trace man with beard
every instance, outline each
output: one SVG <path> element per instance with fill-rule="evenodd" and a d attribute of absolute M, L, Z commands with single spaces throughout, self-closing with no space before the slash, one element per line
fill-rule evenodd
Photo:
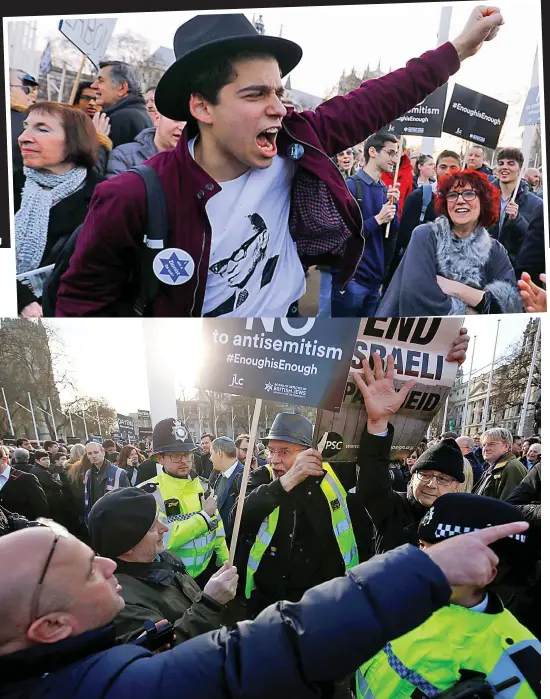
<path fill-rule="evenodd" d="M 302 49 L 284 38 L 260 35 L 242 14 L 197 15 L 178 29 L 174 41 L 176 60 L 160 80 L 154 97 L 158 110 L 167 117 L 188 122 L 176 148 L 157 155 L 151 164 L 159 175 L 169 204 L 168 257 L 161 249 L 144 271 L 146 295 L 138 304 L 157 316 L 199 316 L 220 306 L 211 295 L 221 281 L 212 269 L 214 253 L 227 260 L 250 239 L 250 215 L 259 214 L 270 236 L 266 252 L 247 288 L 248 295 L 238 308 L 239 316 L 286 316 L 305 292 L 304 265 L 328 264 L 341 270 L 337 282 L 344 286 L 352 279 L 363 252 L 364 242 L 361 212 L 330 156 L 353 146 L 418 104 L 458 70 L 460 61 L 476 54 L 484 42 L 493 38 L 504 20 L 497 8 L 479 7 L 473 13 L 459 37 L 409 62 L 407 67 L 366 83 L 349 94 L 325 101 L 314 111 L 297 112 L 282 105 L 285 90 L 282 79 L 301 61 Z M 60 286 L 56 312 L 59 316 L 106 315 L 115 311 L 124 298 L 132 268 L 128 260 L 144 251 L 145 189 L 137 173 L 126 173 L 98 186 L 68 270 Z M 269 263 L 278 260 L 270 282 L 260 286 L 270 274 Z M 226 278 L 226 298 L 234 292 Z M 166 273 L 169 258 L 172 274 Z"/>
<path fill-rule="evenodd" d="M 371 136 L 366 140 L 364 150 L 365 166 L 356 174 L 346 180 L 347 186 L 360 205 L 364 223 L 363 232 L 365 243 L 363 254 L 354 276 L 345 289 L 339 284 L 335 273 L 332 282 L 332 294 L 331 313 L 332 317 L 367 317 L 372 316 L 379 302 L 381 286 L 394 251 L 397 229 L 397 220 L 396 215 L 400 189 L 391 185 L 388 189 L 381 179 L 383 172 L 390 173 L 397 166 L 398 148 L 398 140 L 392 133 L 380 132 Z M 386 226 L 390 222 L 390 236 L 386 238 Z"/>

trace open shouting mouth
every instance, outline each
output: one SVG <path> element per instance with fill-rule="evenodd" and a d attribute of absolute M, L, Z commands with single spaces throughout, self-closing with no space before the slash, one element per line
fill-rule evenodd
<path fill-rule="evenodd" d="M 272 157 L 277 153 L 276 139 L 279 131 L 279 127 L 272 127 L 262 131 L 256 136 L 256 142 L 259 148 L 264 155 Z"/>

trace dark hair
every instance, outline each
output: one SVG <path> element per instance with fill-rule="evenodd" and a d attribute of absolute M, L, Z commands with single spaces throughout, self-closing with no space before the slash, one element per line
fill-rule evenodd
<path fill-rule="evenodd" d="M 50 447 L 55 446 L 57 446 L 57 442 L 50 440 L 46 440 L 44 443 L 44 449 L 47 451 Z"/>
<path fill-rule="evenodd" d="M 62 457 L 68 458 L 67 457 L 67 455 L 62 452 L 58 452 L 53 455 L 53 462 L 56 463 Z"/>
<path fill-rule="evenodd" d="M 61 121 L 65 134 L 66 151 L 65 156 L 65 162 L 73 163 L 76 167 L 83 167 L 90 169 L 96 165 L 99 143 L 96 131 L 89 116 L 76 107 L 61 103 L 44 101 L 35 103 L 29 107 L 27 115 L 35 111 L 55 116 Z"/>
<path fill-rule="evenodd" d="M 93 82 L 89 81 L 81 81 L 78 86 L 75 96 L 73 104 L 77 105 L 81 98 L 83 90 L 91 88 Z"/>
<path fill-rule="evenodd" d="M 274 56 L 265 52 L 243 51 L 233 53 L 229 51 L 221 55 L 217 54 L 202 59 L 200 65 L 195 70 L 191 69 L 192 74 L 189 85 L 189 97 L 194 94 L 198 94 L 214 106 L 218 104 L 220 91 L 227 85 L 236 80 L 238 74 L 235 66 L 237 62 L 248 60 L 273 60 Z M 196 130 L 198 126 L 195 119 L 191 117 L 191 123 Z"/>
<path fill-rule="evenodd" d="M 446 196 L 456 185 L 463 187 L 469 185 L 477 191 L 480 204 L 480 208 L 479 225 L 488 228 L 493 225 L 499 220 L 500 210 L 500 190 L 489 182 L 487 175 L 471 169 L 467 169 L 453 174 L 444 176 L 439 183 L 435 203 L 435 209 L 437 214 L 449 218 Z"/>
<path fill-rule="evenodd" d="M 532 446 L 532 445 L 537 443 L 541 443 L 539 438 L 537 437 L 528 437 L 528 438 L 523 439 L 524 443 L 527 442 Z"/>
<path fill-rule="evenodd" d="M 499 149 L 496 154 L 496 160 L 505 159 L 509 159 L 513 160 L 519 164 L 520 168 L 524 165 L 524 157 L 523 153 L 519 148 L 511 147 L 505 147 Z"/>
<path fill-rule="evenodd" d="M 449 150 L 443 150 L 438 156 L 436 162 L 436 166 L 438 166 L 441 160 L 445 159 L 446 158 L 452 158 L 457 160 L 460 165 L 462 163 L 461 158 L 459 154 L 453 151 Z"/>
<path fill-rule="evenodd" d="M 454 432 L 450 431 L 443 433 L 441 438 L 444 439 L 455 439 L 455 441 L 458 437 L 458 434 Z"/>
<path fill-rule="evenodd" d="M 235 440 L 235 444 L 238 449 L 241 445 L 244 440 L 250 441 L 250 436 L 247 434 L 240 434 Z"/>
<path fill-rule="evenodd" d="M 40 460 L 40 459 L 45 457 L 50 458 L 50 454 L 42 450 L 37 450 L 34 452 L 34 456 L 35 462 Z"/>
<path fill-rule="evenodd" d="M 17 448 L 21 447 L 24 442 L 28 442 L 30 441 L 27 437 L 23 437 L 16 440 L 16 446 Z"/>
<path fill-rule="evenodd" d="M 364 152 L 365 164 L 370 160 L 369 147 L 374 147 L 377 152 L 380 152 L 387 142 L 398 143 L 399 139 L 395 135 L 388 132 L 380 131 L 371 135 L 364 143 Z"/>
<path fill-rule="evenodd" d="M 210 433 L 206 433 L 201 436 L 201 440 L 206 437 L 210 438 L 211 441 L 214 441 L 215 437 L 216 438 L 214 434 Z"/>
<path fill-rule="evenodd" d="M 417 177 L 421 176 L 420 175 L 420 168 L 427 160 L 432 159 L 433 161 L 433 156 L 428 154 L 421 154 L 416 161 L 414 168 L 414 172 Z"/>
<path fill-rule="evenodd" d="M 526 441 L 523 439 L 524 438 L 518 435 L 514 435 L 516 436 L 513 436 L 513 441 L 516 442 L 514 441 L 519 440 Z"/>
<path fill-rule="evenodd" d="M 114 84 L 120 85 L 124 82 L 126 82 L 128 87 L 128 93 L 131 94 L 141 95 L 141 81 L 137 69 L 122 61 L 113 60 L 111 61 L 102 61 L 98 64 L 100 69 L 108 67 L 111 68 L 109 75 Z"/>
<path fill-rule="evenodd" d="M 146 446 L 145 442 L 139 442 L 138 444 L 138 448 L 140 451 L 144 451 L 146 450 Z"/>
<path fill-rule="evenodd" d="M 126 462 L 130 455 L 133 450 L 135 450 L 137 454 L 138 458 L 138 464 L 143 461 L 143 457 L 141 456 L 137 447 L 133 445 L 129 444 L 124 446 L 120 452 L 117 459 L 116 465 L 124 469 L 127 468 Z"/>
<path fill-rule="evenodd" d="M 116 447 L 116 445 L 114 441 L 110 439 L 109 439 L 102 441 L 102 445 L 103 449 L 112 448 L 112 447 Z"/>

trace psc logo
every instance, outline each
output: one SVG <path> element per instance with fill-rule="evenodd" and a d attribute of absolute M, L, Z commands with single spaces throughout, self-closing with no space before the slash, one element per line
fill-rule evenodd
<path fill-rule="evenodd" d="M 322 454 L 323 458 L 330 458 L 336 455 L 342 450 L 343 446 L 343 438 L 340 434 L 333 432 L 329 432 Z"/>

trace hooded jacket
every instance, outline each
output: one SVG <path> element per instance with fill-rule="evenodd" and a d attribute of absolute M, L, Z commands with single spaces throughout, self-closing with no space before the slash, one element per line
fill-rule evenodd
<path fill-rule="evenodd" d="M 448 219 L 441 215 L 436 221 L 418 226 L 414 231 L 409 245 L 376 312 L 376 317 L 436 316 L 465 315 L 468 310 L 467 305 L 459 299 L 446 295 L 437 284 L 437 275 L 466 284 L 473 288 L 491 293 L 492 303 L 488 311 L 494 313 L 518 313 L 523 311 L 523 304 L 517 288 L 515 274 L 506 251 L 502 245 L 490 236 L 486 229 L 479 227 L 466 239 L 459 239 L 452 233 Z"/>
<path fill-rule="evenodd" d="M 367 81 L 346 96 L 336 96 L 313 111 L 296 112 L 288 108 L 277 141 L 280 156 L 297 158 L 298 168 L 292 185 L 289 227 L 303 265 L 327 264 L 341 268 L 340 280 L 343 285 L 352 278 L 363 251 L 362 216 L 358 206 L 331 158 L 351 144 L 356 144 L 414 106 L 448 79 L 460 67 L 455 47 L 449 42 L 408 62 L 407 66 L 378 79 Z M 145 186 L 137 173 L 125 173 L 98 187 L 69 268 L 62 279 L 56 311 L 57 316 L 84 316 L 113 315 L 127 286 L 130 274 L 136 268 L 139 249 L 143 242 L 146 218 Z M 176 148 L 157 154 L 148 163 L 159 175 L 166 194 L 169 225 L 167 246 L 185 250 L 194 260 L 194 273 L 186 283 L 176 286 L 163 284 L 153 304 L 152 316 L 200 316 L 206 288 L 212 233 L 205 206 L 222 188 L 192 158 L 188 148 L 189 133 L 186 127 Z"/>
<path fill-rule="evenodd" d="M 156 131 L 156 127 L 149 127 L 140 132 L 131 143 L 125 143 L 112 150 L 107 164 L 106 177 L 110 178 L 122 173 L 152 157 L 159 152 L 154 142 Z"/>
<path fill-rule="evenodd" d="M 114 149 L 115 148 L 125 143 L 133 141 L 140 132 L 145 129 L 152 126 L 152 119 L 147 109 L 145 100 L 141 95 L 133 94 L 128 94 L 127 96 L 110 107 L 103 111 L 110 119 L 110 123 L 111 129 L 109 135 Z"/>

